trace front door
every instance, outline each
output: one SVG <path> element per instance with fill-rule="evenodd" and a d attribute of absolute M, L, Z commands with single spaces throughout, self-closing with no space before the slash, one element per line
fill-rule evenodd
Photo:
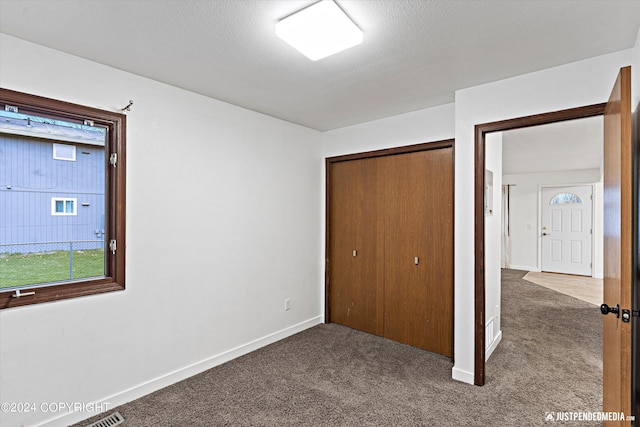
<path fill-rule="evenodd" d="M 541 208 L 542 221 L 541 244 L 541 271 L 550 272 L 590 276 L 592 272 L 592 201 L 593 187 L 589 185 L 582 186 L 562 187 L 542 187 Z"/>
<path fill-rule="evenodd" d="M 629 66 L 621 69 L 604 112 L 604 304 L 614 309 L 618 308 L 619 312 L 603 316 L 603 411 L 608 412 L 624 413 L 626 417 L 631 415 L 631 323 L 624 321 L 623 309 L 631 309 L 631 290 L 632 286 L 634 229 L 633 222 L 633 158 L 631 126 L 631 70 Z M 630 420 L 604 422 L 608 426 L 630 426 Z"/>

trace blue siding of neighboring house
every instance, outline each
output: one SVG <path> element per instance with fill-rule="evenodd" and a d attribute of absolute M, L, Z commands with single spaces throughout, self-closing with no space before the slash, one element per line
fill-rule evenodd
<path fill-rule="evenodd" d="M 76 145 L 76 161 L 53 160 L 53 144 L 62 142 L 23 136 L 0 133 L 0 245 L 40 242 L 62 242 L 92 240 L 104 240 L 105 182 L 105 147 L 92 145 Z M 76 210 L 77 215 L 69 216 L 60 216 L 52 215 L 51 203 L 53 198 L 77 198 Z M 68 249 L 68 245 L 57 245 L 0 246 L 0 252 L 35 252 L 64 249 Z M 74 249 L 89 249 L 103 246 L 95 243 L 87 244 L 74 243 Z"/>

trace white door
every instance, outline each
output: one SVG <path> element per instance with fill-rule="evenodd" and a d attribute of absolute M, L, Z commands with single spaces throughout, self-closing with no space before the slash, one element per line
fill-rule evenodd
<path fill-rule="evenodd" d="M 545 272 L 551 272 L 591 276 L 592 272 L 592 199 L 593 187 L 589 185 L 583 186 L 561 187 L 546 187 L 542 188 L 541 270 Z"/>

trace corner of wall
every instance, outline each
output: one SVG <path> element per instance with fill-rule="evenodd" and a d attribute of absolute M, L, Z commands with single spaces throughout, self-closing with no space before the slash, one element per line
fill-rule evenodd
<path fill-rule="evenodd" d="M 454 366 L 452 369 L 452 378 L 455 380 L 473 385 L 474 383 L 474 373 L 460 369 Z"/>

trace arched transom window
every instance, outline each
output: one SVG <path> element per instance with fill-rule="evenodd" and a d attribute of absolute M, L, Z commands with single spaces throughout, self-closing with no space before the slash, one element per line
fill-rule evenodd
<path fill-rule="evenodd" d="M 581 198 L 577 195 L 573 193 L 559 193 L 554 196 L 550 201 L 550 205 L 559 204 L 582 204 Z"/>

